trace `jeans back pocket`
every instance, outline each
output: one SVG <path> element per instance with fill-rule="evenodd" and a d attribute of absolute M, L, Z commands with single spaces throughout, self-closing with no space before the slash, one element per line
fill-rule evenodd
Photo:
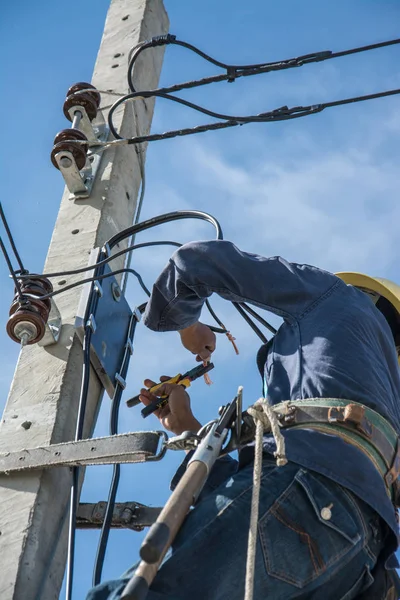
<path fill-rule="evenodd" d="M 265 565 L 268 575 L 278 578 L 301 589 L 318 577 L 324 575 L 329 570 L 331 575 L 359 549 L 358 544 L 363 536 L 363 526 L 357 513 L 358 509 L 349 496 L 341 487 L 319 475 L 300 469 L 291 484 L 260 519 L 258 527 Z"/>

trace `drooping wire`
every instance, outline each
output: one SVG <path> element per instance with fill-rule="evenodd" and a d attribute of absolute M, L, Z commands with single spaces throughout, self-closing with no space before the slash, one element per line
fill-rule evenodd
<path fill-rule="evenodd" d="M 7 234 L 7 236 L 15 257 L 19 266 L 19 271 L 22 273 L 26 273 L 21 259 L 16 247 L 16 245 L 7 221 L 1 202 L 0 203 L 0 217 Z"/>
<path fill-rule="evenodd" d="M 0 235 L 0 248 L 3 254 L 5 259 L 11 276 L 14 282 L 18 297 L 21 299 L 23 297 L 21 288 L 10 258 L 6 248 Z"/>
<path fill-rule="evenodd" d="M 112 107 L 108 115 L 109 129 L 117 140 L 100 144 L 104 146 L 111 146 L 117 143 L 136 144 L 157 141 L 201 133 L 214 130 L 218 130 L 256 122 L 273 122 L 299 118 L 322 112 L 325 109 L 347 104 L 356 103 L 400 94 L 400 88 L 386 91 L 334 101 L 305 106 L 298 106 L 290 108 L 286 106 L 266 112 L 247 116 L 232 116 L 219 114 L 177 97 L 157 91 L 136 92 L 119 99 Z M 124 102 L 139 97 L 161 97 L 182 104 L 202 113 L 225 120 L 184 129 L 172 130 L 158 134 L 151 134 L 129 138 L 122 138 L 115 129 L 113 122 L 113 115 L 116 109 Z"/>
<path fill-rule="evenodd" d="M 129 57 L 128 78 L 128 84 L 131 92 L 135 91 L 132 80 L 132 75 L 134 64 L 139 56 L 144 50 L 162 45 L 178 45 L 190 50 L 216 66 L 226 70 L 226 73 L 218 75 L 181 83 L 171 86 L 156 89 L 165 93 L 178 91 L 222 81 L 227 81 L 231 82 L 240 77 L 260 74 L 275 71 L 298 67 L 308 64 L 314 63 L 387 47 L 400 43 L 400 39 L 395 39 L 341 51 L 335 53 L 329 50 L 325 51 L 321 51 L 278 61 L 244 65 L 232 65 L 216 60 L 193 45 L 175 38 L 177 37 L 169 34 L 165 36 L 158 36 L 146 42 L 142 42 L 132 50 Z"/>
<path fill-rule="evenodd" d="M 40 300 L 44 300 L 55 296 L 87 283 L 99 281 L 120 274 L 124 274 L 128 272 L 134 275 L 137 279 L 144 292 L 148 295 L 151 295 L 148 289 L 145 285 L 139 273 L 133 269 L 121 268 L 107 273 L 89 278 L 86 278 L 65 286 L 62 288 L 40 296 L 34 296 Z M 25 297 L 29 298 L 31 294 L 25 294 Z"/>
<path fill-rule="evenodd" d="M 75 441 L 82 439 L 83 433 L 90 378 L 90 363 L 91 341 L 93 332 L 90 320 L 91 315 L 95 315 L 99 297 L 99 294 L 94 291 L 94 285 L 92 284 L 88 302 L 85 314 L 85 325 L 83 343 L 83 361 L 81 389 L 77 414 L 77 419 L 75 435 Z M 66 600 L 72 600 L 72 595 L 75 550 L 76 522 L 77 507 L 79 499 L 79 467 L 74 467 L 72 473 L 72 479 L 70 501 L 68 539 L 67 564 L 66 575 Z M 102 271 L 105 267 L 99 267 L 97 277 L 102 276 Z M 102 258 L 102 252 L 99 257 Z"/>
<path fill-rule="evenodd" d="M 237 303 L 233 303 L 233 305 L 239 313 L 249 325 L 253 330 L 262 342 L 265 344 L 269 341 L 268 340 L 265 336 L 245 311 L 241 305 L 241 304 Z"/>
<path fill-rule="evenodd" d="M 48 278 L 52 278 L 73 275 L 93 270 L 100 266 L 104 265 L 132 250 L 153 246 L 166 245 L 170 245 L 179 247 L 183 244 L 174 241 L 166 240 L 145 242 L 130 246 L 116 253 L 93 265 L 89 265 L 85 267 L 69 270 L 49 273 L 35 274 L 21 275 L 20 278 L 39 279 L 44 277 Z"/>
<path fill-rule="evenodd" d="M 222 229 L 218 221 L 211 215 L 202 211 L 194 210 L 184 210 L 180 211 L 175 211 L 154 217 L 140 223 L 131 226 L 113 236 L 107 243 L 110 249 L 111 249 L 127 237 L 155 226 L 178 220 L 189 219 L 197 219 L 206 221 L 213 225 L 216 231 L 216 239 L 223 239 Z"/>
<path fill-rule="evenodd" d="M 278 332 L 277 331 L 274 327 L 253 309 L 245 303 L 243 302 L 239 305 L 245 310 L 263 325 L 274 335 Z"/>
<path fill-rule="evenodd" d="M 115 463 L 113 467 L 113 472 L 103 524 L 98 544 L 93 573 L 93 587 L 100 583 L 110 530 L 115 503 L 120 477 L 120 463 Z M 123 388 L 120 381 L 116 380 L 115 388 L 110 413 L 109 435 L 116 435 L 118 432 L 118 425 L 119 413 L 123 390 Z M 127 342 L 119 373 L 124 381 L 127 374 L 131 353 L 128 343 Z M 127 339 L 132 343 L 137 323 L 138 322 L 134 314 L 132 313 L 128 329 Z"/>

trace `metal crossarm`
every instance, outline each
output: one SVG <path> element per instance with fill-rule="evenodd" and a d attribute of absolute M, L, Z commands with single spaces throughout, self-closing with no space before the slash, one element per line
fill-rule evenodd
<path fill-rule="evenodd" d="M 144 527 L 148 527 L 154 523 L 162 509 L 159 507 L 151 507 L 135 502 L 125 502 L 123 503 L 115 503 L 114 509 L 110 526 L 113 528 L 125 528 L 137 531 L 142 531 Z M 97 529 L 101 528 L 103 524 L 107 506 L 107 502 L 101 501 L 95 504 L 93 503 L 80 503 L 77 512 L 76 526 L 80 529 Z"/>
<path fill-rule="evenodd" d="M 81 466 L 121 463 L 136 463 L 160 459 L 165 453 L 164 443 L 160 447 L 160 438 L 166 439 L 164 432 L 158 431 L 151 432 L 136 432 L 69 442 L 42 447 L 21 450 L 0 455 L 0 473 L 6 474 L 18 471 L 48 468 L 56 466 Z"/>

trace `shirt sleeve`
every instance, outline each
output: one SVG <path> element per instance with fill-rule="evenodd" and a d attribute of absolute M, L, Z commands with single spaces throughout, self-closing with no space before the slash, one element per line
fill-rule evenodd
<path fill-rule="evenodd" d="M 221 240 L 192 242 L 184 245 L 175 252 L 153 286 L 152 292 L 144 317 L 145 325 L 155 331 L 169 331 L 183 329 L 198 321 L 204 301 L 213 293 L 233 302 L 246 302 L 268 310 L 288 320 L 297 320 L 332 287 L 340 281 L 335 275 L 312 266 L 291 263 L 278 256 L 268 258 L 239 250 L 232 242 Z"/>

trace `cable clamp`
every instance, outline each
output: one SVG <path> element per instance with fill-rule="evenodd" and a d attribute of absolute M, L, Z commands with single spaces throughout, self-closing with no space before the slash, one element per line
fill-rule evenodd
<path fill-rule="evenodd" d="M 237 74 L 237 70 L 236 68 L 232 66 L 228 66 L 227 68 L 227 72 L 228 80 L 227 78 L 228 83 L 231 83 L 235 81 Z"/>
<path fill-rule="evenodd" d="M 135 307 L 134 311 L 133 312 L 135 318 L 137 322 L 140 322 L 142 317 L 142 313 L 140 311 L 138 307 Z"/>
<path fill-rule="evenodd" d="M 133 350 L 134 350 L 132 341 L 129 339 L 128 339 L 125 345 L 125 347 L 128 351 L 131 356 L 133 355 Z"/>
<path fill-rule="evenodd" d="M 103 290 L 101 285 L 97 279 L 94 283 L 94 289 L 97 294 L 98 292 L 98 294 L 100 298 L 103 297 Z"/>
<path fill-rule="evenodd" d="M 322 51 L 317 53 L 313 56 L 313 61 L 320 61 L 325 60 L 331 56 L 332 55 L 332 51 L 328 51 L 330 50 L 326 51 Z"/>
<path fill-rule="evenodd" d="M 115 375 L 115 381 L 119 384 L 122 389 L 125 389 L 126 387 L 126 380 L 117 372 Z"/>
<path fill-rule="evenodd" d="M 111 255 L 111 250 L 109 245 L 107 241 L 103 246 L 101 250 L 101 251 L 105 256 L 105 258 L 109 258 Z"/>
<path fill-rule="evenodd" d="M 91 332 L 95 333 L 97 327 L 94 316 L 95 315 L 91 314 L 88 319 L 86 323 L 86 327 L 88 327 L 93 331 Z"/>
<path fill-rule="evenodd" d="M 162 35 L 153 37 L 150 41 L 153 46 L 157 46 L 164 45 L 172 43 L 176 40 L 176 36 L 171 34 L 165 34 L 167 35 Z"/>

